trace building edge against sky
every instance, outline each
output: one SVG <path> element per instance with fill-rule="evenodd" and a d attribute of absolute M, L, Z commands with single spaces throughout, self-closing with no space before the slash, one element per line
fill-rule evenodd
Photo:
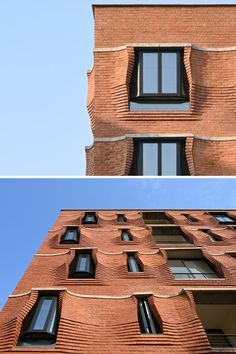
<path fill-rule="evenodd" d="M 234 63 L 235 53 L 235 32 L 236 6 L 232 4 L 175 5 L 171 4 L 163 5 L 119 4 L 103 5 L 95 4 L 93 8 L 95 25 L 94 66 L 88 73 L 88 107 L 94 139 L 94 144 L 86 148 L 87 162 L 87 175 L 213 175 L 235 175 L 236 168 L 235 141 L 235 113 L 234 109 L 235 87 Z"/>
<path fill-rule="evenodd" d="M 198 353 L 220 352 L 221 348 L 233 350 L 236 346 L 235 334 L 236 294 L 236 210 L 158 210 L 101 210 L 97 211 L 63 210 L 52 227 L 22 278 L 0 314 L 0 348 L 2 352 L 32 352 L 39 347 L 59 353 L 65 352 L 72 353 L 96 350 L 132 352 L 136 350 L 153 353 L 157 348 L 167 353 L 179 350 L 183 353 L 193 352 Z"/>

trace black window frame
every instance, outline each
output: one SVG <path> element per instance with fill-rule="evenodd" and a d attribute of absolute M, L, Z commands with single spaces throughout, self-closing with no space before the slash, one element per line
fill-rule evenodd
<path fill-rule="evenodd" d="M 148 143 L 158 144 L 158 161 L 157 174 L 152 176 L 163 176 L 162 171 L 162 143 L 174 143 L 177 145 L 176 154 L 176 161 L 177 171 L 176 176 L 189 175 L 189 171 L 186 156 L 185 148 L 186 142 L 186 138 L 165 138 L 161 139 L 149 138 L 144 139 L 134 139 L 134 149 L 130 175 L 136 175 L 143 176 L 143 144 Z"/>
<path fill-rule="evenodd" d="M 210 212 L 210 215 L 214 217 L 214 219 L 219 223 L 217 224 L 224 225 L 235 225 L 236 227 L 236 219 L 234 219 L 230 216 L 229 216 L 227 212 Z M 219 217 L 225 217 L 225 216 L 232 220 L 233 221 L 221 221 L 217 219 L 217 215 Z"/>
<path fill-rule="evenodd" d="M 181 214 L 187 219 L 189 223 L 195 223 L 199 221 L 198 219 L 194 217 L 190 214 L 186 213 Z"/>
<path fill-rule="evenodd" d="M 75 256 L 72 261 L 69 268 L 69 273 L 68 278 L 73 279 L 80 279 L 89 278 L 87 279 L 95 278 L 96 272 L 96 268 L 92 253 L 92 250 L 80 250 L 76 252 Z M 86 265 L 85 270 L 77 270 L 77 267 L 81 257 L 81 256 L 85 255 L 88 256 L 86 261 Z"/>
<path fill-rule="evenodd" d="M 189 86 L 183 58 L 184 52 L 184 47 L 162 47 L 156 48 L 150 47 L 152 48 L 135 48 L 135 60 L 133 73 L 131 81 L 130 90 L 130 101 L 137 102 L 159 102 L 178 103 L 189 102 Z M 176 58 L 177 62 L 176 64 L 177 72 L 177 93 L 161 93 L 162 83 L 162 53 L 175 53 L 177 54 Z M 143 53 L 157 53 L 158 60 L 157 63 L 157 68 L 158 76 L 157 80 L 158 92 L 156 93 L 143 93 Z"/>
<path fill-rule="evenodd" d="M 72 227 L 68 227 L 67 226 L 66 231 L 62 236 L 60 240 L 60 244 L 79 244 L 79 234 L 78 227 L 74 227 L 70 226 Z M 72 237 L 71 239 L 69 238 L 67 238 L 67 233 L 71 231 L 74 231 L 76 235 L 74 240 Z"/>
<path fill-rule="evenodd" d="M 23 347 L 50 347 L 55 346 L 58 329 L 60 317 L 59 310 L 59 297 L 58 293 L 51 293 L 49 294 L 43 293 L 38 296 L 35 304 L 23 321 L 21 331 L 17 345 Z M 49 299 L 53 301 L 49 309 L 45 323 L 43 329 L 34 329 L 37 320 L 43 305 L 43 301 Z"/>
<path fill-rule="evenodd" d="M 82 224 L 97 224 L 97 217 L 95 212 L 85 212 L 85 214 L 82 220 Z M 86 220 L 89 216 L 89 214 L 92 214 L 93 216 L 93 220 Z"/>
<path fill-rule="evenodd" d="M 138 301 L 138 320 L 141 334 L 145 334 L 152 335 L 157 335 L 162 333 L 161 329 L 156 317 L 151 308 L 148 301 L 148 298 L 139 298 Z"/>
<path fill-rule="evenodd" d="M 152 226 L 152 237 L 156 244 L 192 244 L 192 243 L 189 238 L 186 234 L 181 228 L 181 227 L 177 225 L 175 226 L 170 226 L 166 225 L 168 226 Z M 177 238 L 173 241 L 171 241 L 165 240 L 165 236 L 173 236 Z M 167 232 L 163 230 L 168 230 Z M 159 231 L 159 233 L 157 232 L 155 231 Z"/>

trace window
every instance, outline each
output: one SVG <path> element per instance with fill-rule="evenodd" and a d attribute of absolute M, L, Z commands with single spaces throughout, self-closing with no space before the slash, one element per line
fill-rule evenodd
<path fill-rule="evenodd" d="M 84 217 L 82 221 L 83 224 L 97 224 L 97 220 L 95 212 L 86 212 Z"/>
<path fill-rule="evenodd" d="M 56 342 L 56 338 L 59 321 L 58 298 L 57 296 L 40 296 L 33 308 L 23 321 L 21 332 L 19 339 L 18 346 L 29 347 L 33 346 L 40 347 L 53 347 Z"/>
<path fill-rule="evenodd" d="M 186 239 L 180 227 L 176 226 L 168 227 L 163 227 L 159 226 L 161 227 L 152 227 L 153 235 L 155 242 L 165 244 L 180 244 L 189 243 Z"/>
<path fill-rule="evenodd" d="M 135 62 L 133 74 L 131 81 L 130 96 L 130 109 L 133 110 L 142 109 L 143 104 L 146 110 L 159 109 L 189 109 L 189 105 L 185 105 L 189 102 L 188 87 L 188 83 L 183 61 L 183 48 L 162 48 L 160 49 L 136 49 L 135 58 Z"/>
<path fill-rule="evenodd" d="M 190 215 L 191 214 L 183 214 L 181 215 L 185 216 L 186 219 L 191 223 L 197 222 L 198 220 Z"/>
<path fill-rule="evenodd" d="M 222 241 L 221 240 L 221 238 L 213 233 L 211 230 L 207 229 L 202 229 L 201 231 L 205 233 L 206 235 L 207 233 L 207 236 L 209 240 L 209 241 L 214 242 Z"/>
<path fill-rule="evenodd" d="M 168 139 L 164 140 L 148 139 L 146 140 L 136 140 L 134 143 L 134 151 L 132 164 L 131 171 L 131 175 L 156 176 L 168 176 L 187 175 L 189 174 L 187 164 L 185 153 L 185 141 L 181 140 L 182 139 L 176 140 Z"/>
<path fill-rule="evenodd" d="M 69 278 L 94 278 L 95 276 L 95 267 L 93 259 L 91 250 L 85 250 L 83 251 L 77 252 L 76 256 L 71 264 L 70 269 Z"/>
<path fill-rule="evenodd" d="M 141 333 L 146 334 L 157 334 L 161 333 L 160 328 L 156 319 L 149 306 L 147 299 L 142 299 L 138 300 L 138 317 L 140 329 Z"/>
<path fill-rule="evenodd" d="M 219 224 L 235 224 L 236 222 L 236 220 L 228 216 L 229 215 L 225 212 L 211 212 L 213 213 L 209 213 L 218 221 Z"/>
<path fill-rule="evenodd" d="M 117 221 L 120 223 L 127 222 L 127 220 L 124 214 L 118 214 L 117 217 Z"/>
<path fill-rule="evenodd" d="M 138 263 L 134 254 L 128 254 L 127 264 L 128 268 L 128 271 L 131 272 L 141 272 L 143 271 L 141 267 Z"/>
<path fill-rule="evenodd" d="M 170 219 L 168 218 L 164 212 L 143 212 L 143 217 L 145 224 L 170 224 L 172 223 Z"/>
<path fill-rule="evenodd" d="M 128 230 L 122 230 L 121 233 L 121 240 L 124 241 L 132 241 L 132 238 Z"/>
<path fill-rule="evenodd" d="M 78 244 L 79 242 L 78 232 L 78 228 L 76 227 L 68 227 L 65 234 L 62 237 L 60 243 L 63 244 Z"/>
<path fill-rule="evenodd" d="M 205 279 L 218 278 L 217 274 L 209 264 L 203 259 L 170 259 L 168 263 L 171 270 L 175 278 L 192 279 Z"/>

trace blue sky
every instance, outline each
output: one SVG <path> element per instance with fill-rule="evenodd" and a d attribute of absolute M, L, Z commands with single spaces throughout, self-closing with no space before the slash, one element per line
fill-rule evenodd
<path fill-rule="evenodd" d="M 86 71 L 93 65 L 93 20 L 91 3 L 180 3 L 176 1 L 148 1 L 130 0 L 126 1 L 56 0 L 1 0 L 0 5 L 0 45 L 1 49 L 0 62 L 0 175 L 56 175 L 85 175 L 85 157 L 84 146 L 92 143 L 92 138 L 86 106 L 87 86 Z M 214 1 L 196 1 L 200 3 L 214 3 Z M 235 3 L 235 1 L 227 0 L 226 3 Z M 188 3 L 197 3 L 187 0 Z"/>
<path fill-rule="evenodd" d="M 0 197 L 1 252 L 0 263 L 0 309 L 12 292 L 44 238 L 59 214 L 61 209 L 106 209 L 110 208 L 117 209 L 149 209 L 164 208 L 169 209 L 173 208 L 192 209 L 196 208 L 215 209 L 236 209 L 236 179 L 215 178 L 171 178 L 147 179 L 143 178 L 111 179 L 84 178 L 83 179 L 0 179 Z"/>

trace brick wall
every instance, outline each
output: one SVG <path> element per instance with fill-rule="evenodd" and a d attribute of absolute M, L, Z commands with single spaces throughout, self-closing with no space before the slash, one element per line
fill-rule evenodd
<path fill-rule="evenodd" d="M 197 220 L 192 224 L 182 215 L 184 211 L 169 210 L 165 213 L 175 224 L 180 226 L 190 243 L 182 245 L 159 245 L 152 239 L 152 227 L 145 224 L 140 211 L 119 211 L 127 216 L 127 223 L 118 223 L 116 219 L 118 211 L 97 211 L 98 225 L 82 225 L 83 211 L 63 210 L 54 224 L 13 293 L 0 313 L 0 353 L 25 352 L 33 353 L 37 349 L 15 347 L 20 333 L 22 321 L 35 303 L 40 289 L 54 289 L 60 291 L 60 320 L 57 338 L 56 349 L 37 350 L 41 352 L 72 353 L 105 352 L 109 353 L 120 352 L 128 353 L 139 352 L 151 353 L 156 352 L 171 353 L 175 351 L 182 353 L 210 353 L 210 346 L 204 330 L 196 312 L 191 288 L 218 288 L 231 289 L 236 286 L 236 262 L 228 253 L 236 250 L 236 233 L 232 228 L 217 224 L 216 220 L 206 212 L 198 210 L 185 211 Z M 174 279 L 168 266 L 166 248 L 176 248 L 201 249 L 204 255 L 225 277 L 219 279 L 190 280 Z M 149 303 L 163 330 L 163 335 L 140 335 L 137 313 L 137 293 L 149 293 Z M 75 249 L 91 248 L 96 265 L 96 277 L 92 279 L 68 279 L 69 266 L 75 254 Z M 65 232 L 67 226 L 77 226 L 80 233 L 80 241 L 78 245 L 59 244 L 61 237 Z M 128 273 L 126 262 L 126 251 L 136 251 L 144 271 L 140 273 Z M 217 244 L 210 242 L 206 235 L 199 229 L 208 228 L 223 238 Z M 120 233 L 121 228 L 129 229 L 133 237 L 132 242 L 121 242 Z M 236 218 L 236 211 L 230 211 L 229 216 Z"/>
<path fill-rule="evenodd" d="M 174 135 L 184 134 L 196 136 L 203 136 L 208 142 L 210 137 L 221 137 L 223 149 L 222 154 L 229 155 L 230 143 L 224 140 L 225 137 L 233 137 L 235 142 L 236 121 L 235 117 L 236 101 L 236 70 L 235 32 L 236 6 L 108 6 L 98 6 L 94 5 L 95 29 L 95 41 L 94 68 L 89 75 L 88 106 L 95 143 L 94 150 L 100 156 L 100 148 L 96 143 L 96 138 L 109 138 L 121 136 L 125 134 L 141 135 L 146 134 L 165 134 Z M 146 46 L 165 45 L 165 43 L 184 43 L 184 63 L 188 78 L 190 94 L 190 110 L 186 112 L 130 112 L 129 107 L 129 86 L 134 63 L 134 46 Z M 198 169 L 198 162 L 194 159 L 197 153 L 192 156 L 195 175 L 221 175 L 225 173 L 218 160 L 208 154 L 201 161 L 202 168 Z M 101 162 L 94 168 L 91 174 L 100 175 L 114 175 L 105 160 L 101 158 Z M 227 171 L 230 175 L 236 175 L 236 160 L 234 152 L 232 157 L 226 157 Z M 103 150 L 106 154 L 110 149 L 108 142 L 103 142 Z M 212 164 L 212 159 L 217 167 L 213 170 L 207 167 Z M 111 158 L 114 164 L 112 171 L 119 162 Z M 87 154 L 87 163 L 89 164 L 90 154 Z M 124 175 L 124 170 L 117 174 Z M 116 148 L 113 142 L 114 154 Z M 121 165 L 116 169 L 121 171 Z M 197 150 L 198 143 L 194 146 Z M 214 150 L 218 147 L 216 143 Z"/>

